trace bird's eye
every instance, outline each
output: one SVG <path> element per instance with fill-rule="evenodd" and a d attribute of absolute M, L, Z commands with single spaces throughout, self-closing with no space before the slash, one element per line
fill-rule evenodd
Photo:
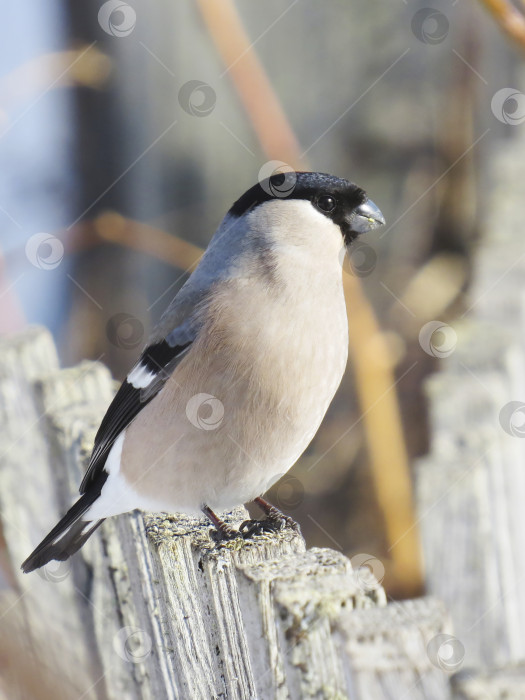
<path fill-rule="evenodd" d="M 336 207 L 337 203 L 334 197 L 330 195 L 321 195 L 317 201 L 317 205 L 320 210 L 328 213 L 333 211 Z"/>

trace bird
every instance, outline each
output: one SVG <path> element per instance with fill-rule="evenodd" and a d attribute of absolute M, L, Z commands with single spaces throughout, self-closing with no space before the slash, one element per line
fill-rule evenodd
<path fill-rule="evenodd" d="M 264 493 L 292 467 L 316 434 L 346 369 L 348 349 L 348 322 L 343 287 L 343 256 L 357 236 L 385 224 L 384 216 L 365 191 L 352 182 L 326 173 L 289 171 L 261 179 L 241 196 L 226 213 L 197 266 L 154 327 L 147 344 L 111 402 L 97 432 L 88 467 L 80 486 L 80 497 L 21 566 L 26 574 L 54 560 L 63 561 L 76 553 L 106 518 L 134 510 L 208 516 L 216 541 L 255 534 L 294 521 L 263 498 Z M 258 504 L 267 518 L 244 523 L 237 531 L 216 514 L 250 502 Z"/>

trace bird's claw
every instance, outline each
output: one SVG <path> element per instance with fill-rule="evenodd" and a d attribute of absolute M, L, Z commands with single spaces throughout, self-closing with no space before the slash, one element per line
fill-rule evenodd
<path fill-rule="evenodd" d="M 295 532 L 299 534 L 301 533 L 300 527 L 298 523 L 292 518 L 291 517 L 286 515 L 282 515 L 282 518 L 284 522 L 284 526 L 289 528 L 293 530 Z"/>
<path fill-rule="evenodd" d="M 291 518 L 285 515 L 280 515 L 279 517 L 271 518 L 247 520 L 242 523 L 239 528 L 239 532 L 244 539 L 248 539 L 254 536 L 269 533 L 278 532 L 286 528 L 290 528 L 296 532 L 300 531 L 297 523 Z"/>
<path fill-rule="evenodd" d="M 214 542 L 218 544 L 226 541 L 230 541 L 243 536 L 241 532 L 229 526 L 225 526 L 220 529 L 214 528 L 216 527 L 210 529 L 209 532 L 210 537 Z"/>

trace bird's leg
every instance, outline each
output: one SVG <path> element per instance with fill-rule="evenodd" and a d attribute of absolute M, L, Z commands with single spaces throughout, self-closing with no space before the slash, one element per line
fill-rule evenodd
<path fill-rule="evenodd" d="M 215 530 L 210 530 L 210 535 L 214 541 L 218 542 L 226 540 L 231 540 L 242 535 L 241 533 L 230 526 L 221 519 L 212 511 L 210 507 L 205 504 L 203 504 L 201 508 L 202 512 L 208 517 L 215 526 Z"/>
<path fill-rule="evenodd" d="M 248 520 L 242 523 L 239 529 L 244 538 L 248 538 L 255 534 L 261 534 L 265 532 L 273 532 L 278 531 L 287 526 L 297 532 L 300 532 L 299 525 L 290 517 L 284 514 L 277 508 L 261 497 L 257 497 L 253 501 L 265 512 L 266 518 L 262 520 Z"/>
<path fill-rule="evenodd" d="M 254 501 L 263 511 L 270 521 L 275 521 L 279 523 L 283 523 L 287 526 L 297 531 L 300 529 L 298 524 L 291 517 L 284 514 L 277 508 L 261 497 L 259 497 L 254 499 Z"/>

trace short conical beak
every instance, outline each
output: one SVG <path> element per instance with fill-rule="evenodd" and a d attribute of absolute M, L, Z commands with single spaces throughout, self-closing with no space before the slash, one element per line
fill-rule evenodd
<path fill-rule="evenodd" d="M 364 203 L 360 205 L 355 209 L 349 222 L 349 227 L 351 231 L 357 234 L 365 233 L 369 231 L 385 224 L 385 219 L 382 213 L 375 203 L 368 198 Z"/>

